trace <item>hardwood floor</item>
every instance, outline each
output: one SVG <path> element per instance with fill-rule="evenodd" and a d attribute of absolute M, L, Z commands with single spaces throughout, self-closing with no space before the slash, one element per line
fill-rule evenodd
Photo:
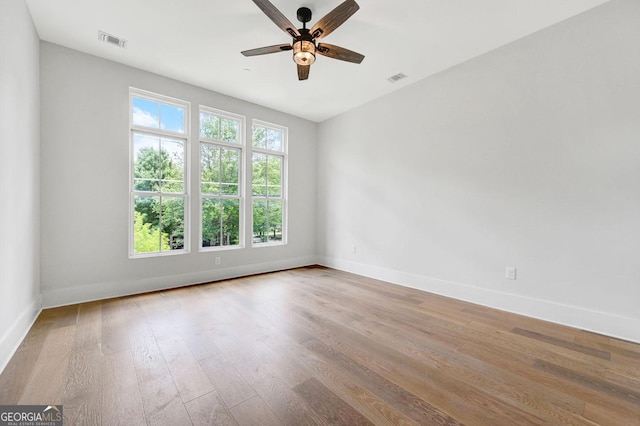
<path fill-rule="evenodd" d="M 66 425 L 117 424 L 138 425 L 360 425 L 371 424 L 410 425 L 527 425 L 531 424 L 640 425 L 640 345 L 466 303 L 325 268 L 311 267 L 184 288 L 44 310 L 0 378 L 0 404 L 63 404 Z"/>

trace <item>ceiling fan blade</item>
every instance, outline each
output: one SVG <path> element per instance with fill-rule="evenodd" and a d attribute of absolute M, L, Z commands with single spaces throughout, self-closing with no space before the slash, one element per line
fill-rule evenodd
<path fill-rule="evenodd" d="M 297 65 L 298 77 L 299 80 L 305 80 L 309 78 L 310 65 Z"/>
<path fill-rule="evenodd" d="M 267 0 L 253 0 L 254 3 L 280 28 L 287 33 L 293 37 L 297 37 L 301 35 L 293 23 L 292 23 L 271 3 Z"/>
<path fill-rule="evenodd" d="M 313 38 L 318 39 L 325 37 L 341 25 L 359 9 L 359 5 L 353 0 L 346 0 L 322 18 L 314 25 L 310 31 Z"/>
<path fill-rule="evenodd" d="M 245 56 L 253 56 L 274 53 L 285 51 L 292 50 L 292 46 L 289 44 L 279 44 L 281 45 L 276 45 L 263 47 L 249 50 L 242 51 L 241 53 Z"/>
<path fill-rule="evenodd" d="M 362 62 L 365 56 L 359 53 L 337 46 L 329 44 L 323 43 L 319 43 L 316 50 L 318 53 L 324 56 L 340 60 L 359 64 Z"/>

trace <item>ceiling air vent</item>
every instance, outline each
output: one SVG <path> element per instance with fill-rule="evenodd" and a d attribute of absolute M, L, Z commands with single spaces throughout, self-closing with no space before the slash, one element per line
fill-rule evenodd
<path fill-rule="evenodd" d="M 407 77 L 405 74 L 401 73 L 399 73 L 388 78 L 387 80 L 392 83 L 396 83 L 398 81 L 403 79 Z"/>
<path fill-rule="evenodd" d="M 103 42 L 121 47 L 121 48 L 125 48 L 127 43 L 127 41 L 121 38 L 119 38 L 101 31 L 99 31 L 98 35 L 98 39 Z"/>

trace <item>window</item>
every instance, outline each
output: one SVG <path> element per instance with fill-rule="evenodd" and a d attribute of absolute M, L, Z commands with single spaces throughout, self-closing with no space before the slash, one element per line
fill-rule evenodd
<path fill-rule="evenodd" d="M 243 247 L 243 187 L 242 178 L 244 117 L 200 106 L 200 164 L 201 224 L 201 249 Z"/>
<path fill-rule="evenodd" d="M 287 138 L 287 128 L 254 120 L 252 128 L 252 189 L 253 245 L 260 245 L 278 243 L 286 243 L 286 180 L 287 158 L 286 154 Z"/>
<path fill-rule="evenodd" d="M 190 103 L 130 88 L 130 123 L 131 167 L 130 192 L 131 202 L 130 257 L 186 252 L 189 246 L 186 230 L 186 224 L 188 207 L 187 162 L 187 143 L 189 135 L 189 104 Z"/>

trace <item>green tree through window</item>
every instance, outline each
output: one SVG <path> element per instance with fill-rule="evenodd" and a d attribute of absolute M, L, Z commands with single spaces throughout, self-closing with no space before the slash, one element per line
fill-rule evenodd
<path fill-rule="evenodd" d="M 242 194 L 241 167 L 243 155 L 242 133 L 244 118 L 206 107 L 201 107 L 200 116 L 200 180 L 201 202 L 201 248 L 242 246 L 241 218 L 242 212 Z"/>
<path fill-rule="evenodd" d="M 166 102 L 164 97 L 131 90 L 132 111 L 131 127 L 132 155 L 133 166 L 132 195 L 133 218 L 132 229 L 132 254 L 149 254 L 180 250 L 185 250 L 185 227 L 187 203 L 187 190 L 185 182 L 187 135 L 185 131 L 185 124 L 188 111 L 188 104 L 181 105 Z"/>
<path fill-rule="evenodd" d="M 253 244 L 286 243 L 285 208 L 286 203 L 285 194 L 286 164 L 286 128 L 255 121 L 252 130 L 252 178 L 251 183 L 252 190 Z"/>

